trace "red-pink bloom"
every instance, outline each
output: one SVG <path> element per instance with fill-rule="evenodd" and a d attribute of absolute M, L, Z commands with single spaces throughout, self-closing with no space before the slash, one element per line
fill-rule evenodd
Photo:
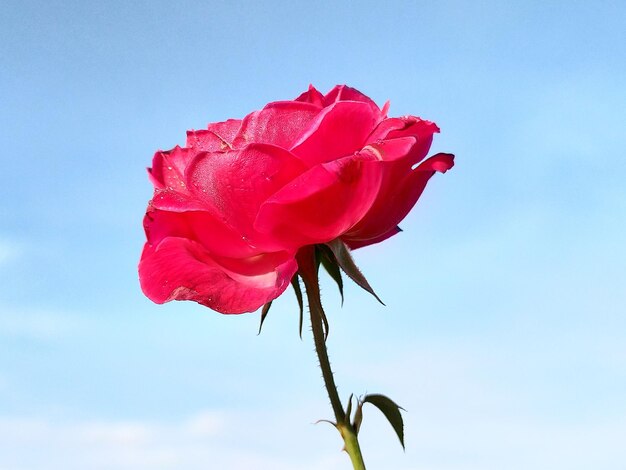
<path fill-rule="evenodd" d="M 304 246 L 329 242 L 339 238 L 351 248 L 358 248 L 382 241 L 398 232 L 398 224 L 416 203 L 431 176 L 437 171 L 444 172 L 453 166 L 453 155 L 439 154 L 425 160 L 434 134 L 440 131 L 435 124 L 416 117 L 387 118 L 387 105 L 382 110 L 368 97 L 347 86 L 337 86 L 324 96 L 312 86 L 295 100 L 274 102 L 242 119 L 209 124 L 207 130 L 188 131 L 186 146 L 156 153 L 149 174 L 155 190 L 144 220 L 147 239 L 139 266 L 141 286 L 146 296 L 158 303 L 174 300 L 193 300 L 222 313 L 240 313 L 253 311 L 279 296 L 287 287 L 298 268 L 294 255 Z"/>

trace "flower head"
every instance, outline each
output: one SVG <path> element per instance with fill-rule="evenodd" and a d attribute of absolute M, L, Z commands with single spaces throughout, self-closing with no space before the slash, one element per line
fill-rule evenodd
<path fill-rule="evenodd" d="M 243 118 L 208 124 L 207 129 L 188 132 L 186 146 L 155 153 L 149 175 L 155 189 L 144 219 L 147 240 L 139 264 L 140 281 L 144 293 L 157 304 L 173 300 L 193 300 L 222 313 L 240 313 L 253 311 L 279 296 L 287 287 L 298 269 L 296 254 L 303 247 L 339 240 L 354 249 L 380 242 L 399 232 L 398 225 L 416 203 L 430 178 L 437 171 L 444 172 L 453 166 L 453 155 L 440 153 L 425 160 L 433 137 L 439 130 L 434 123 L 412 116 L 388 118 L 386 104 L 382 109 L 361 92 L 346 86 L 337 86 L 324 96 L 312 86 L 295 100 L 273 102 Z"/>

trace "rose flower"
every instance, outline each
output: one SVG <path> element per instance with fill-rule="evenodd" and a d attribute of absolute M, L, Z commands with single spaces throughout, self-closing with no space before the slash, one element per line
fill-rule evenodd
<path fill-rule="evenodd" d="M 369 98 L 353 88 L 337 86 L 324 96 L 312 86 L 295 100 L 273 102 L 241 119 L 209 124 L 207 130 L 188 131 L 186 146 L 155 153 L 149 175 L 155 190 L 143 222 L 147 238 L 139 266 L 140 283 L 145 295 L 158 304 L 173 300 L 192 300 L 223 313 L 250 312 L 280 296 L 298 270 L 296 255 L 300 248 L 340 240 L 353 249 L 380 242 L 399 232 L 398 224 L 416 203 L 431 176 L 437 171 L 444 172 L 453 166 L 453 155 L 438 154 L 425 160 L 434 134 L 440 131 L 434 123 L 413 116 L 387 118 L 387 104 L 381 109 Z"/>

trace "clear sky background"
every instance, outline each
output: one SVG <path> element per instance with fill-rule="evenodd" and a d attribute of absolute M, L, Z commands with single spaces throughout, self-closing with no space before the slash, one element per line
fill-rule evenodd
<path fill-rule="evenodd" d="M 380 103 L 391 99 L 391 115 L 413 114 L 435 121 L 442 129 L 432 149 L 457 154 L 455 169 L 434 179 L 396 238 L 354 253 L 358 263 L 387 306 L 383 307 L 362 290 L 348 285 L 343 309 L 335 288 L 326 282 L 322 292 L 331 323 L 329 349 L 341 395 L 383 392 L 405 407 L 406 453 L 376 409 L 366 409 L 361 441 L 369 470 L 621 470 L 626 468 L 626 162 L 626 3 L 621 1 L 393 1 L 383 2 L 53 1 L 3 0 L 0 5 L 0 280 L 0 470 L 166 469 L 339 470 L 350 468 L 335 430 L 314 420 L 331 416 L 309 333 L 299 340 L 297 306 L 291 291 L 276 301 L 260 336 L 256 336 L 259 313 L 226 317 L 192 303 L 151 304 L 141 293 L 135 270 L 143 243 L 142 218 L 151 190 L 145 171 L 155 150 L 183 144 L 186 130 L 231 117 L 241 117 L 270 101 L 294 98 L 311 83 L 324 91 L 341 82 L 358 88 Z"/>

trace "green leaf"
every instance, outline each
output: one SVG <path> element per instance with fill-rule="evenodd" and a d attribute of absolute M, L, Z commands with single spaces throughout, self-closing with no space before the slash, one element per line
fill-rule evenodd
<path fill-rule="evenodd" d="M 261 315 L 261 319 L 258 333 L 256 334 L 258 335 L 261 333 L 262 327 L 266 317 L 271 307 L 273 301 L 269 301 L 271 302 L 266 303 L 263 307 Z"/>
<path fill-rule="evenodd" d="M 338 238 L 326 244 L 331 250 L 333 253 L 337 262 L 343 271 L 355 282 L 361 287 L 372 295 L 383 305 L 385 305 L 377 295 L 356 265 L 351 255 L 349 247 L 341 240 Z"/>
<path fill-rule="evenodd" d="M 336 283 L 338 287 L 341 297 L 341 301 L 342 307 L 344 302 L 343 281 L 340 269 L 334 254 L 327 245 L 317 245 L 319 250 L 320 256 L 320 260 L 322 265 L 331 277 Z"/>
<path fill-rule="evenodd" d="M 303 301 L 303 297 L 299 281 L 298 275 L 297 274 L 293 276 L 291 282 L 292 286 L 295 292 L 299 307 L 299 333 L 301 340 L 302 338 L 303 316 L 304 306 Z"/>
<path fill-rule="evenodd" d="M 404 438 L 403 421 L 400 410 L 405 410 L 389 398 L 380 394 L 371 394 L 365 396 L 362 401 L 362 403 L 370 403 L 378 408 L 385 416 L 395 431 L 404 450 Z"/>

